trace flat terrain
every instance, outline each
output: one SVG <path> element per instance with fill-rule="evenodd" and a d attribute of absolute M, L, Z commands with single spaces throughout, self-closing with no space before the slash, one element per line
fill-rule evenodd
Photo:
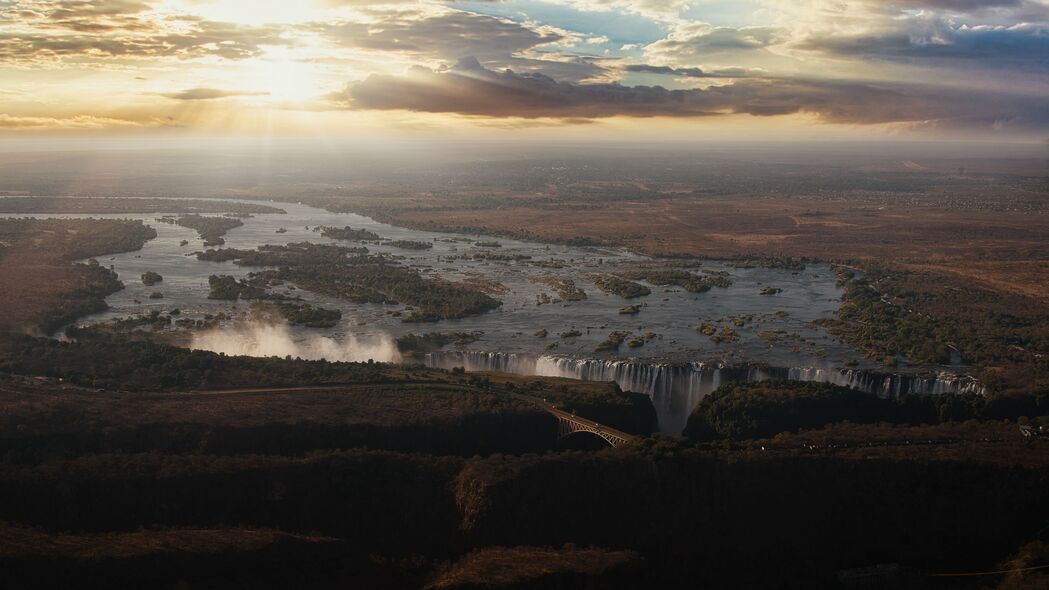
<path fill-rule="evenodd" d="M 378 215 L 383 221 L 420 228 L 453 230 L 463 228 L 494 234 L 560 242 L 581 239 L 628 248 L 649 254 L 725 258 L 744 255 L 772 255 L 831 260 L 875 258 L 909 267 L 948 273 L 992 287 L 1049 301 L 1049 291 L 1045 288 L 1049 270 L 1049 211 L 1001 211 L 950 209 L 933 204 L 917 205 L 894 202 L 864 205 L 846 200 L 834 201 L 812 198 L 758 197 L 741 195 L 726 197 L 683 197 L 657 200 L 609 202 L 598 208 L 562 209 L 524 206 L 422 210 L 412 207 L 378 210 L 362 204 L 361 210 Z"/>
<path fill-rule="evenodd" d="M 0 303 L 0 335 L 15 331 L 45 331 L 56 328 L 58 324 L 104 307 L 103 297 L 116 286 L 114 277 L 107 277 L 101 268 L 72 264 L 77 260 L 114 253 L 136 250 L 156 235 L 153 229 L 138 222 L 115 220 L 19 220 L 1 219 L 0 224 Z"/>
<path fill-rule="evenodd" d="M 229 213 L 236 214 L 281 213 L 281 209 L 259 204 L 197 199 L 136 198 L 137 199 L 98 197 L 94 198 L 74 197 L 19 197 L 15 198 L 0 198 L 0 214 L 20 215 L 41 214 L 138 214 L 161 213 Z"/>

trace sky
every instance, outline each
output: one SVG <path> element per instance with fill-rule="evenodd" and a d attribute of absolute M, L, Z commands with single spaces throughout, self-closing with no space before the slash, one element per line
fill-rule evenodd
<path fill-rule="evenodd" d="M 390 138 L 410 137 L 692 140 L 709 139 L 944 139 L 1033 142 L 1049 138 L 1049 0 L 508 0 L 502 1 L 372 0 L 0 0 L 0 137 L 98 136 Z"/>

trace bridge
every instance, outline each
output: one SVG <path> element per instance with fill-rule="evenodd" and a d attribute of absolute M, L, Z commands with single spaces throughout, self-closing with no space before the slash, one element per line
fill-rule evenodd
<path fill-rule="evenodd" d="M 558 438 L 562 439 L 575 433 L 582 432 L 591 433 L 603 439 L 612 447 L 617 447 L 631 442 L 635 437 L 631 435 L 610 427 L 605 426 L 553 408 L 546 408 L 548 412 L 555 416 L 558 422 Z"/>
<path fill-rule="evenodd" d="M 581 432 L 590 433 L 601 438 L 611 446 L 615 448 L 636 440 L 636 436 L 621 431 L 575 415 L 559 409 L 542 399 L 529 395 L 511 394 L 515 397 L 527 401 L 540 407 L 555 417 L 558 423 L 558 440 L 563 439 L 573 434 Z"/>

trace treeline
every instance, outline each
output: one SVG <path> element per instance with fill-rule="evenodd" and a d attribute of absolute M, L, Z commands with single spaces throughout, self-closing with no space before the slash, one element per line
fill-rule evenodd
<path fill-rule="evenodd" d="M 1049 393 L 1033 396 L 993 396 L 948 394 L 938 395 L 905 395 L 893 398 L 883 398 L 843 387 L 820 383 L 779 381 L 725 385 L 702 400 L 690 415 L 684 434 L 691 439 L 702 441 L 770 438 L 779 433 L 818 428 L 841 422 L 861 424 L 882 423 L 914 425 L 977 420 L 1015 420 L 1021 417 L 1049 416 Z"/>
<path fill-rule="evenodd" d="M 955 350 L 961 361 L 981 368 L 980 379 L 994 390 L 1033 392 L 1049 389 L 1049 306 L 1028 298 L 999 291 L 990 291 L 967 283 L 930 273 L 892 269 L 873 263 L 858 263 L 857 270 L 839 267 L 839 279 L 845 289 L 838 321 L 824 323 L 829 330 L 868 352 L 870 356 L 892 363 L 897 354 L 914 363 L 949 363 Z"/>

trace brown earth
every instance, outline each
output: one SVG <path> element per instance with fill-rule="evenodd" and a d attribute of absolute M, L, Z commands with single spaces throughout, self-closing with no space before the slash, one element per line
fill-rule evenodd
<path fill-rule="evenodd" d="M 903 266 L 951 274 L 986 286 L 1049 301 L 1049 211 L 951 210 L 934 205 L 860 206 L 818 199 L 720 197 L 716 198 L 679 198 L 657 201 L 618 201 L 599 207 L 566 211 L 557 209 L 524 207 L 481 209 L 417 209 L 402 207 L 377 211 L 364 204 L 361 209 L 396 224 L 422 228 L 451 230 L 467 228 L 492 234 L 527 237 L 550 242 L 586 238 L 655 255 L 685 255 L 714 258 L 756 254 L 827 260 L 875 259 Z"/>

